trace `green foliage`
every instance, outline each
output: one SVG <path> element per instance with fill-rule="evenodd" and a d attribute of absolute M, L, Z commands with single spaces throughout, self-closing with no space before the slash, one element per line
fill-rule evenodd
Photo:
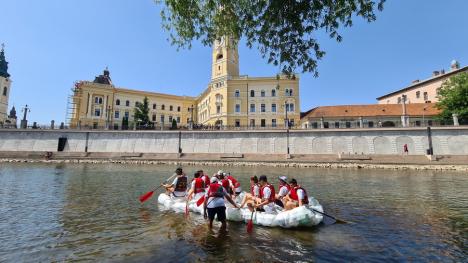
<path fill-rule="evenodd" d="M 128 124 L 128 119 L 127 117 L 123 117 L 122 122 L 122 130 L 127 130 L 128 128 L 129 122 Z"/>
<path fill-rule="evenodd" d="M 140 125 L 148 125 L 150 124 L 149 113 L 149 106 L 148 99 L 146 96 L 143 101 L 143 103 L 137 103 L 134 110 L 134 118 L 136 123 Z"/>
<path fill-rule="evenodd" d="M 337 0 L 333 1 L 315 0 L 280 1 L 262 0 L 201 0 L 197 1 L 189 0 L 155 0 L 164 6 L 161 12 L 164 28 L 169 32 L 171 42 L 179 48 L 191 47 L 191 41 L 195 39 L 200 41 L 208 47 L 222 36 L 230 36 L 235 39 L 245 38 L 247 46 L 251 49 L 255 44 L 263 57 L 267 58 L 268 62 L 278 66 L 283 73 L 290 75 L 298 68 L 305 72 L 312 72 L 318 77 L 317 63 L 326 53 L 321 49 L 316 36 L 323 32 L 340 43 L 343 39 L 338 30 L 343 27 L 349 27 L 353 25 L 353 19 L 360 17 L 369 22 L 376 20 L 375 10 L 382 11 L 385 0 Z"/>
<path fill-rule="evenodd" d="M 438 94 L 439 101 L 437 104 L 437 108 L 441 109 L 442 111 L 439 116 L 442 120 L 446 120 L 451 121 L 453 113 L 457 114 L 461 124 L 462 123 L 468 123 L 468 72 L 455 75 L 444 82 Z"/>
<path fill-rule="evenodd" d="M 172 122 L 171 126 L 172 124 L 171 129 L 175 130 L 176 128 L 177 130 L 177 122 L 174 118 L 172 121 Z"/>

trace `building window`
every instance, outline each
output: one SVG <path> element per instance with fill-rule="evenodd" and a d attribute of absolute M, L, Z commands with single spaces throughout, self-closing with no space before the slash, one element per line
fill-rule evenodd
<path fill-rule="evenodd" d="M 417 91 L 416 94 L 416 98 L 418 98 L 419 100 L 420 96 L 420 91 Z"/>
<path fill-rule="evenodd" d="M 272 104 L 271 106 L 271 110 L 272 112 L 276 112 L 276 104 Z"/>
<path fill-rule="evenodd" d="M 240 97 L 240 92 L 241 91 L 237 90 L 235 92 L 235 97 Z"/>
<path fill-rule="evenodd" d="M 172 124 L 173 119 L 172 115 L 171 117 L 170 115 L 168 119 L 170 124 L 171 122 Z"/>
<path fill-rule="evenodd" d="M 421 121 L 416 121 L 415 124 L 415 126 L 419 127 L 420 125 L 421 127 Z"/>
<path fill-rule="evenodd" d="M 401 104 L 402 99 L 400 98 L 402 97 L 398 97 L 397 102 L 399 104 Z"/>
<path fill-rule="evenodd" d="M 7 96 L 7 87 L 4 87 L 3 92 L 3 96 Z"/>
<path fill-rule="evenodd" d="M 290 89 L 289 92 L 289 96 L 293 96 L 293 89 Z"/>
<path fill-rule="evenodd" d="M 219 106 L 216 106 L 216 110 L 217 114 L 220 114 L 221 112 L 221 106 L 217 105 Z"/>
<path fill-rule="evenodd" d="M 277 120 L 276 119 L 272 119 L 272 127 L 277 127 Z"/>
<path fill-rule="evenodd" d="M 236 113 L 240 113 L 240 104 L 236 104 L 235 107 L 235 111 Z"/>
<path fill-rule="evenodd" d="M 368 127 L 371 128 L 375 127 L 374 126 L 374 122 L 373 121 L 369 121 L 368 123 Z"/>
<path fill-rule="evenodd" d="M 156 120 L 156 114 L 153 114 L 152 117 L 152 121 L 155 122 Z"/>
<path fill-rule="evenodd" d="M 324 124 L 323 122 L 324 128 L 329 128 L 329 123 L 328 122 L 324 122 Z"/>
<path fill-rule="evenodd" d="M 265 91 L 263 90 L 261 90 L 261 97 L 265 97 Z"/>
<path fill-rule="evenodd" d="M 240 121 L 241 120 L 237 119 L 235 121 L 235 127 L 240 127 Z"/>
<path fill-rule="evenodd" d="M 265 104 L 261 104 L 261 112 L 265 112 L 266 111 L 266 107 Z"/>
<path fill-rule="evenodd" d="M 158 106 L 154 103 L 153 105 L 153 109 L 156 109 L 157 107 Z"/>
<path fill-rule="evenodd" d="M 346 124 L 345 122 L 346 128 L 350 128 L 351 126 L 351 122 L 347 121 Z"/>
<path fill-rule="evenodd" d="M 163 105 L 165 104 L 161 105 L 161 110 L 165 110 L 165 105 Z"/>
<path fill-rule="evenodd" d="M 312 128 L 317 129 L 318 127 L 318 123 L 317 122 L 313 122 L 312 124 Z"/>
<path fill-rule="evenodd" d="M 426 92 L 423 93 L 424 99 L 426 102 L 428 99 L 428 93 Z"/>
<path fill-rule="evenodd" d="M 117 99 L 116 101 L 116 105 L 119 106 L 120 104 L 120 99 Z"/>
<path fill-rule="evenodd" d="M 115 119 L 119 119 L 120 117 L 120 112 L 119 111 L 115 111 L 114 117 Z"/>
<path fill-rule="evenodd" d="M 289 109 L 289 104 L 284 105 L 286 106 L 286 110 L 285 108 L 286 112 L 287 112 L 291 111 Z"/>
<path fill-rule="evenodd" d="M 261 119 L 261 127 L 266 127 L 266 120 L 265 119 Z"/>
<path fill-rule="evenodd" d="M 181 107 L 179 105 L 177 108 L 178 113 L 179 112 L 181 111 Z"/>
<path fill-rule="evenodd" d="M 126 106 L 129 107 L 130 105 L 130 101 L 128 100 L 126 100 Z"/>
<path fill-rule="evenodd" d="M 294 109 L 294 105 L 292 102 L 289 107 L 289 110 L 292 112 L 296 111 Z"/>
<path fill-rule="evenodd" d="M 427 126 L 432 126 L 433 125 L 433 121 L 432 120 L 428 120 L 427 124 L 429 125 Z"/>
<path fill-rule="evenodd" d="M 140 103 L 141 102 L 136 101 L 135 103 L 135 107 L 139 107 Z"/>
<path fill-rule="evenodd" d="M 170 104 L 169 111 L 173 111 L 173 106 L 171 105 Z"/>
<path fill-rule="evenodd" d="M 356 121 L 356 127 L 361 128 L 361 122 L 360 121 Z"/>
<path fill-rule="evenodd" d="M 165 122 L 165 117 L 166 116 L 162 115 L 160 117 L 160 122 L 163 123 Z"/>
<path fill-rule="evenodd" d="M 273 89 L 271 91 L 271 96 L 274 97 L 276 96 L 276 91 L 277 90 Z"/>
<path fill-rule="evenodd" d="M 250 127 L 255 127 L 255 119 L 251 119 L 250 122 Z"/>
<path fill-rule="evenodd" d="M 295 125 L 294 119 L 290 119 L 289 122 L 289 127 L 294 127 Z"/>
<path fill-rule="evenodd" d="M 180 118 L 179 115 L 176 119 L 177 123 L 180 123 Z"/>
<path fill-rule="evenodd" d="M 103 100 L 101 97 L 95 97 L 95 104 L 102 104 Z"/>
<path fill-rule="evenodd" d="M 95 111 L 94 116 L 95 116 L 99 117 L 101 114 L 101 110 L 99 109 L 95 109 Z"/>
<path fill-rule="evenodd" d="M 250 104 L 250 112 L 255 112 L 255 104 Z"/>
<path fill-rule="evenodd" d="M 118 124 L 114 124 L 114 130 L 118 130 L 119 129 L 119 125 Z"/>
<path fill-rule="evenodd" d="M 250 97 L 255 97 L 255 92 L 256 91 L 252 90 L 250 92 Z"/>
<path fill-rule="evenodd" d="M 129 113 L 127 110 L 124 115 L 127 120 L 129 119 Z"/>
<path fill-rule="evenodd" d="M 285 89 L 285 96 L 288 96 L 289 94 L 289 89 Z"/>
<path fill-rule="evenodd" d="M 335 122 L 335 128 L 339 128 L 340 127 L 340 123 L 339 122 Z"/>

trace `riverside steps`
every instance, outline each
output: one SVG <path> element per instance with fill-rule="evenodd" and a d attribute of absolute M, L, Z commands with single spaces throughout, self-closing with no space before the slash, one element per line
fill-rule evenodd
<path fill-rule="evenodd" d="M 127 162 L 150 163 L 178 162 L 197 163 L 201 162 L 226 165 L 239 165 L 262 164 L 271 166 L 328 167 L 384 168 L 435 169 L 464 169 L 463 165 L 468 165 L 468 127 L 432 127 L 432 137 L 433 154 L 428 159 L 427 152 L 429 143 L 426 128 L 354 129 L 290 130 L 288 140 L 284 130 L 218 131 L 113 131 L 91 130 L 0 130 L 0 157 L 5 161 L 39 161 L 43 160 L 54 161 L 99 162 Z M 409 150 L 408 155 L 403 155 L 403 147 L 406 143 Z M 290 158 L 286 158 L 288 142 L 290 150 Z M 45 152 L 53 153 L 50 157 L 45 158 Z"/>

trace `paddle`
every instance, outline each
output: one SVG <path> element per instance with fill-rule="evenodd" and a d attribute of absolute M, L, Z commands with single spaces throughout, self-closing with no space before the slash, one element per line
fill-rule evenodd
<path fill-rule="evenodd" d="M 251 214 L 251 217 L 247 224 L 247 233 L 251 233 L 253 230 L 253 217 L 255 210 L 256 209 L 254 209 Z"/>
<path fill-rule="evenodd" d="M 146 201 L 152 197 L 155 191 L 159 189 L 162 185 L 161 185 L 157 187 L 151 191 L 144 194 L 139 197 L 140 202 L 142 203 Z M 166 183 L 170 180 L 175 176 L 178 175 L 175 173 L 164 182 Z"/>
<path fill-rule="evenodd" d="M 185 217 L 188 218 L 189 216 L 188 201 L 187 199 L 186 203 L 185 212 Z"/>
<path fill-rule="evenodd" d="M 196 203 L 197 207 L 198 207 L 202 204 L 204 203 L 205 199 L 205 195 L 202 195 L 202 197 L 200 197 Z"/>
<path fill-rule="evenodd" d="M 312 208 L 312 210 L 328 217 L 334 219 L 336 223 L 343 224 L 345 224 L 350 223 L 332 216 L 325 213 L 324 213 Z"/>

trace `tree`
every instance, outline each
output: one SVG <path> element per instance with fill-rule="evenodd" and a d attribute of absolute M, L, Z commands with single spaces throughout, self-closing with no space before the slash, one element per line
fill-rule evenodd
<path fill-rule="evenodd" d="M 174 130 L 177 129 L 177 122 L 174 118 L 172 121 L 171 128 L 172 129 Z"/>
<path fill-rule="evenodd" d="M 128 128 L 128 119 L 127 117 L 123 117 L 122 122 L 122 130 L 127 130 Z"/>
<path fill-rule="evenodd" d="M 148 126 L 150 124 L 149 113 L 149 106 L 148 99 L 146 96 L 143 101 L 143 103 L 136 103 L 134 111 L 134 118 L 136 123 L 140 125 Z"/>
<path fill-rule="evenodd" d="M 161 13 L 164 28 L 169 32 L 171 43 L 179 48 L 190 48 L 192 39 L 200 40 L 205 46 L 210 46 L 215 40 L 219 40 L 221 36 L 230 36 L 235 39 L 245 38 L 248 47 L 257 46 L 263 58 L 267 58 L 268 62 L 280 67 L 282 72 L 290 75 L 298 68 L 303 72 L 311 72 L 318 77 L 317 63 L 326 53 L 321 49 L 317 39 L 317 33 L 324 32 L 331 38 L 341 43 L 343 37 L 338 30 L 342 27 L 349 27 L 353 25 L 353 19 L 360 17 L 369 22 L 376 21 L 375 10 L 382 11 L 385 0 L 337 0 L 333 1 L 315 0 L 278 1 L 258 0 L 201 0 L 197 1 L 189 0 L 154 0 L 163 5 Z"/>
<path fill-rule="evenodd" d="M 439 91 L 438 95 L 439 101 L 436 105 L 438 109 L 442 110 L 439 116 L 440 119 L 444 121 L 448 121 L 452 120 L 452 114 L 457 114 L 459 119 L 460 124 L 468 124 L 468 72 L 464 72 L 453 76 L 443 83 Z"/>

